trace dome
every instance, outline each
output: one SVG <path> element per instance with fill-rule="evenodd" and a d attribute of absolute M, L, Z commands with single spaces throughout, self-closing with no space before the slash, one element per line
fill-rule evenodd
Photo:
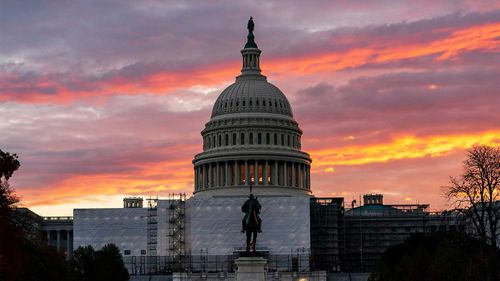
<path fill-rule="evenodd" d="M 264 76 L 253 76 L 247 77 L 241 76 L 237 78 L 236 82 L 227 87 L 220 95 L 214 105 L 211 117 L 219 116 L 224 114 L 256 112 L 263 113 L 272 113 L 285 115 L 293 117 L 292 111 L 289 103 L 286 97 L 279 88 L 268 82 L 266 80 Z"/>
<path fill-rule="evenodd" d="M 241 51 L 243 67 L 235 82 L 224 89 L 215 102 L 210 119 L 201 132 L 203 139 L 203 151 L 195 155 L 193 160 L 194 170 L 194 193 L 198 196 L 229 196 L 247 194 L 249 187 L 259 195 L 273 196 L 279 194 L 310 194 L 310 165 L 312 160 L 308 154 L 301 150 L 301 141 L 302 131 L 293 117 L 291 106 L 284 93 L 278 88 L 267 81 L 266 77 L 261 74 L 260 63 L 260 50 L 254 40 L 253 31 L 250 27 L 247 43 Z"/>

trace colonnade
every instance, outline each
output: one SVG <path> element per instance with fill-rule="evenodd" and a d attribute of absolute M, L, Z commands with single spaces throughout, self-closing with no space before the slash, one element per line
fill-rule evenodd
<path fill-rule="evenodd" d="M 224 161 L 214 162 L 198 165 L 194 169 L 195 179 L 195 190 L 197 191 L 215 187 L 248 186 L 250 183 L 255 186 L 276 186 L 293 187 L 306 189 L 310 189 L 310 166 L 304 163 L 291 161 L 259 160 L 228 160 Z"/>
<path fill-rule="evenodd" d="M 73 231 L 69 230 L 46 230 L 48 231 L 44 231 L 46 236 L 47 244 L 47 245 L 51 245 L 56 247 L 58 251 L 62 251 L 62 252 L 66 251 L 70 256 L 72 252 L 73 236 Z M 55 240 L 52 238 L 54 233 L 55 233 Z M 65 243 L 63 243 L 63 240 L 65 240 Z"/>

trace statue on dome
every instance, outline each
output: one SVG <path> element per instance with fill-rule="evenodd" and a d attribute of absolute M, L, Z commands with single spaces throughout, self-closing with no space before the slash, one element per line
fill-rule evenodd
<path fill-rule="evenodd" d="M 245 215 L 242 221 L 242 233 L 246 233 L 246 252 L 248 253 L 252 250 L 254 253 L 256 250 L 256 244 L 257 234 L 261 232 L 262 221 L 259 215 L 261 209 L 261 205 L 256 197 L 255 197 L 250 192 L 249 198 L 245 202 L 241 208 Z M 253 239 L 251 238 L 253 233 Z"/>
<path fill-rule="evenodd" d="M 255 26 L 253 21 L 253 17 L 250 17 L 249 21 L 248 22 L 247 26 L 249 33 L 253 33 L 254 29 Z"/>

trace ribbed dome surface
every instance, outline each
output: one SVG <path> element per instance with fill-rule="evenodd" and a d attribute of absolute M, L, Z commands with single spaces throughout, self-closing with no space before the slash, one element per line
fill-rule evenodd
<path fill-rule="evenodd" d="M 289 103 L 285 95 L 274 85 L 266 81 L 265 76 L 257 75 L 259 76 L 243 77 L 239 76 L 236 82 L 227 87 L 220 95 L 214 105 L 212 112 L 212 117 L 225 114 L 246 112 L 273 113 L 281 114 L 293 117 L 292 111 Z"/>

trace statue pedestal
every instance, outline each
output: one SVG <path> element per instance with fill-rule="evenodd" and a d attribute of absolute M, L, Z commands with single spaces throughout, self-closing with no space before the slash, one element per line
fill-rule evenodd
<path fill-rule="evenodd" d="M 267 264 L 267 260 L 260 256 L 244 256 L 238 258 L 235 262 L 237 266 L 236 277 L 236 281 L 262 281 L 266 280 L 265 264 Z"/>

